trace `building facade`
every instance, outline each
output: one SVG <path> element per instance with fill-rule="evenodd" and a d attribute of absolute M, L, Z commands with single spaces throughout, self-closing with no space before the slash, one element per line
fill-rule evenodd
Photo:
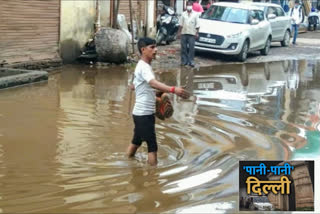
<path fill-rule="evenodd" d="M 0 33 L 1 31 L 0 40 L 0 64 L 9 64 L 17 62 L 42 60 L 47 59 L 54 59 L 59 58 L 58 51 L 59 47 L 60 31 L 59 25 L 60 21 L 60 0 L 49 0 L 45 1 L 31 0 L 26 1 L 18 0 L 12 0 L 8 1 L 0 1 L 0 24 Z"/>
<path fill-rule="evenodd" d="M 81 50 L 89 39 L 93 38 L 97 27 L 110 27 L 112 22 L 114 10 L 117 0 L 104 1 L 102 0 L 85 0 L 81 1 L 73 0 L 66 1 L 58 0 L 48 0 L 44 1 L 34 0 L 12 0 L 8 1 L 0 1 L 0 17 L 1 21 L 0 28 L 1 33 L 0 42 L 0 64 L 3 65 L 21 62 L 26 62 L 46 60 L 61 59 L 65 62 L 72 62 L 81 54 Z M 155 36 L 156 16 L 156 0 L 132 0 L 132 8 L 134 25 L 140 36 L 146 35 Z M 127 22 L 130 26 L 130 12 L 128 0 L 118 0 L 120 4 L 119 10 L 119 14 L 124 14 Z"/>

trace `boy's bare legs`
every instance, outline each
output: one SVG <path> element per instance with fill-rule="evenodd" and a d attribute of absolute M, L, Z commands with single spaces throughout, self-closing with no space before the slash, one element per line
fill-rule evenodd
<path fill-rule="evenodd" d="M 152 167 L 153 166 L 157 165 L 157 152 L 149 152 L 148 155 L 148 165 L 149 163 Z M 134 156 L 136 152 L 139 147 L 140 146 L 138 146 L 134 144 L 130 144 L 128 148 L 127 149 L 127 153 L 128 157 L 134 157 Z"/>
<path fill-rule="evenodd" d="M 136 152 L 139 147 L 139 146 L 136 145 L 131 143 L 127 149 L 127 153 L 128 157 L 133 157 L 134 156 Z"/>
<path fill-rule="evenodd" d="M 158 161 L 157 163 L 157 152 L 149 152 L 148 155 L 148 163 L 152 166 L 153 166 L 157 165 Z"/>

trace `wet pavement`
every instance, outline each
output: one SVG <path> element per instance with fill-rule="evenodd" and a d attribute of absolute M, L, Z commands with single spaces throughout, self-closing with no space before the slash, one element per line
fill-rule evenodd
<path fill-rule="evenodd" d="M 155 168 L 147 166 L 147 149 L 145 143 L 132 161 L 126 158 L 125 151 L 132 138 L 133 126 L 131 115 L 133 100 L 127 87 L 132 68 L 118 67 L 98 68 L 81 65 L 67 65 L 56 70 L 47 83 L 41 83 L 0 91 L 0 213 L 131 213 L 135 212 L 196 213 L 236 212 L 238 208 L 238 160 L 292 160 L 303 159 L 314 160 L 320 158 L 320 61 L 312 60 L 283 61 L 255 64 L 233 64 L 193 69 L 186 68 L 176 69 L 156 70 L 159 79 L 168 84 L 185 86 L 194 95 L 188 100 L 172 97 L 175 111 L 173 117 L 165 121 L 156 120 L 156 126 L 159 149 L 159 165 Z"/>

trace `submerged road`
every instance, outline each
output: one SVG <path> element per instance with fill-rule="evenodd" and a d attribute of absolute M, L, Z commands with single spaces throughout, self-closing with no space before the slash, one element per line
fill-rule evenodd
<path fill-rule="evenodd" d="M 48 82 L 8 89 L 0 91 L 0 213 L 178 213 L 214 213 L 221 212 L 234 213 L 239 210 L 239 160 L 319 160 L 320 122 L 320 61 L 313 60 L 281 61 L 266 63 L 254 63 L 220 65 L 196 69 L 176 68 L 164 72 L 160 69 L 155 70 L 159 79 L 168 84 L 175 85 L 186 85 L 193 94 L 194 99 L 183 100 L 173 96 L 172 101 L 175 111 L 173 117 L 165 121 L 156 120 L 156 129 L 159 147 L 159 166 L 151 169 L 146 163 L 147 149 L 144 143 L 133 160 L 126 157 L 125 151 L 132 138 L 133 124 L 131 113 L 130 94 L 127 87 L 130 74 L 124 67 L 111 66 L 107 68 L 100 68 L 83 65 L 67 65 L 58 69 L 49 78 Z M 315 190 L 319 189 L 316 183 Z"/>

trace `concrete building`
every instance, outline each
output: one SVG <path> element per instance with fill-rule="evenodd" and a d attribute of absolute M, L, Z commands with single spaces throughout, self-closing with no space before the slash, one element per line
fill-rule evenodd
<path fill-rule="evenodd" d="M 0 64 L 5 65 L 23 62 L 31 62 L 49 60 L 58 60 L 62 59 L 65 62 L 71 62 L 77 58 L 81 53 L 81 49 L 89 39 L 94 37 L 96 27 L 109 27 L 112 22 L 114 8 L 116 4 L 116 0 L 107 1 L 97 0 L 71 0 L 67 1 L 57 0 L 48 0 L 44 1 L 32 0 L 27 1 L 19 0 L 11 0 L 9 1 L 0 1 L 0 6 L 1 22 L 0 29 L 1 33 L 0 42 Z M 155 35 L 156 17 L 156 0 L 150 0 L 146 1 L 138 0 L 132 0 L 133 16 L 135 25 L 139 27 L 139 35 Z M 130 13 L 129 6 L 127 0 L 120 0 L 119 14 L 124 14 L 129 25 Z"/>
<path fill-rule="evenodd" d="M 59 27 L 60 21 L 60 0 L 49 0 L 45 1 L 31 0 L 26 1 L 18 0 L 11 0 L 9 1 L 0 1 L 0 33 L 0 64 L 9 64 L 17 62 L 35 61 L 49 59 L 58 59 L 59 57 L 58 53 L 60 36 L 60 31 Z"/>

